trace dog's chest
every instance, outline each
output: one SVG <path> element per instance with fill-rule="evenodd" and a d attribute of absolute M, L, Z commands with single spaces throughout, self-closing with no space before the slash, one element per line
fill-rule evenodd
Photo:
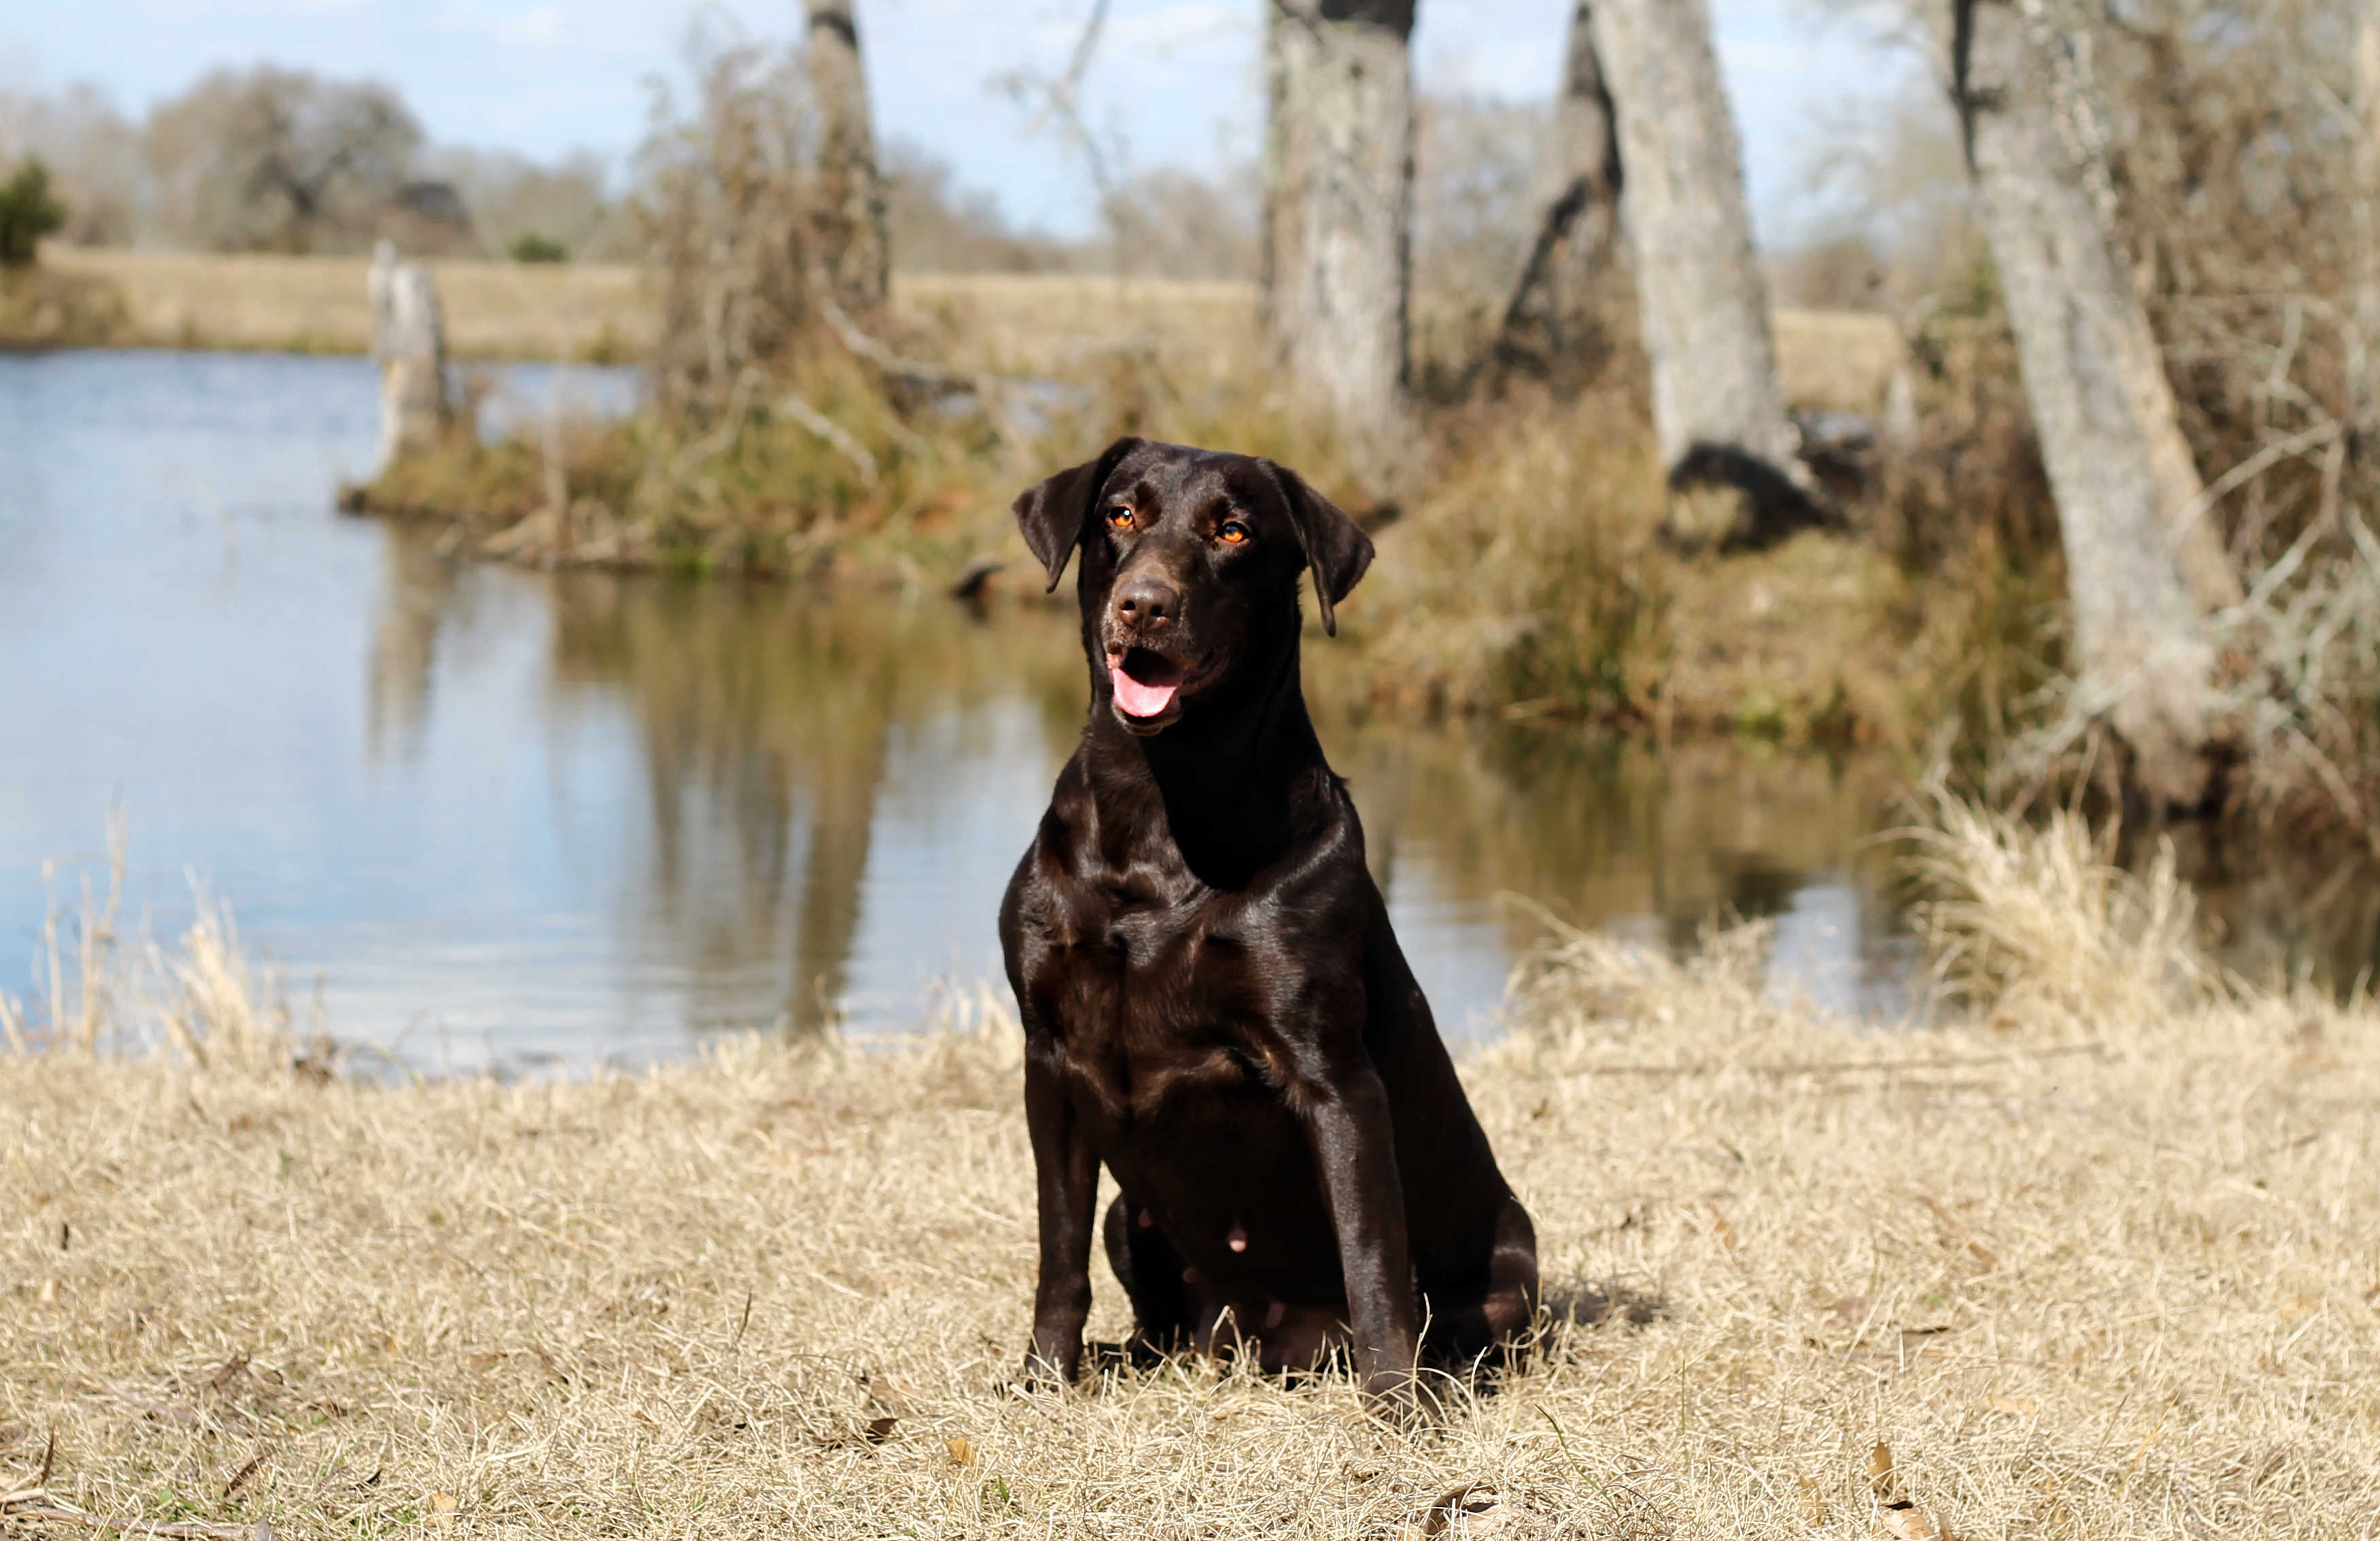
<path fill-rule="evenodd" d="M 1052 1023 L 1080 1092 L 1124 1120 L 1148 1119 L 1187 1099 L 1242 1095 L 1267 1083 L 1269 1010 L 1267 983 L 1225 906 L 1129 902 L 1079 905 L 1049 957 Z"/>

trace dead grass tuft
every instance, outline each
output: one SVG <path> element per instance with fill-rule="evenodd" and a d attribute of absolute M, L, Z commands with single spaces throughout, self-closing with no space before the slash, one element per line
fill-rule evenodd
<path fill-rule="evenodd" d="M 1525 1364 L 1427 1434 L 1370 1424 L 1343 1378 L 1293 1386 L 1199 1363 L 1111 1376 L 1064 1397 L 1007 1391 L 1031 1293 L 1033 1188 L 1015 1094 L 1019 1037 L 996 993 L 947 1001 L 948 1030 L 895 1045 L 729 1041 L 684 1065 L 526 1085 L 310 1079 L 231 1055 L 0 1055 L 0 1523 L 28 1534 L 87 1534 L 91 1519 L 312 1535 L 1296 1535 L 2265 1537 L 2362 1534 L 2380 1494 L 2379 1018 L 2320 1001 L 2229 993 L 2070 998 L 2061 1019 L 2004 1012 L 2009 1029 L 1864 1033 L 1811 1016 L 1765 990 L 1763 934 L 1746 930 L 1684 962 L 1573 936 L 1524 982 L 1522 1028 L 1464 1067 L 1472 1096 L 1540 1228 L 1550 1314 Z M 2058 832 L 2030 853 L 1992 825 L 1946 828 L 1935 859 L 1962 863 L 1975 905 L 2035 905 L 2034 938 L 2117 933 L 2143 956 L 2174 945 L 2170 926 L 2121 923 L 2087 839 Z M 1119 1291 L 1099 1274 L 1094 1335 L 1120 1334 Z"/>
<path fill-rule="evenodd" d="M 1632 717 L 1658 694 L 1664 670 L 1668 560 L 1652 543 L 1664 506 L 1659 467 L 1639 417 L 1623 395 L 1613 392 L 1567 403 L 1534 396 L 1475 408 L 1447 424 L 1439 474 L 1415 508 L 1383 531 L 1368 589 L 1347 611 L 1351 633 L 1362 642 L 1361 690 L 1371 698 L 1409 707 L 1463 711 L 1504 706 L 1515 715 L 1559 713 L 1597 718 Z"/>
<path fill-rule="evenodd" d="M 1912 916 L 1944 985 L 1997 1025 L 2061 1025 L 2087 1029 L 2111 1017 L 2138 1018 L 2186 1008 L 2228 987 L 2193 944 L 2196 896 L 2179 878 L 2173 843 L 2162 839 L 2144 870 L 2135 873 L 2117 864 L 2113 826 L 2096 834 L 2080 814 L 2058 808 L 2037 829 L 1937 794 L 1925 807 L 1932 822 L 1902 832 L 1916 845 L 1912 873 L 1931 896 L 1916 905 Z"/>

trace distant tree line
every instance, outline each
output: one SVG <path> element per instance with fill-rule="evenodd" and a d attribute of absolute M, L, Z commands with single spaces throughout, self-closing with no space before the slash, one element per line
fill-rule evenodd
<path fill-rule="evenodd" d="M 636 260 L 648 250 L 635 211 L 655 189 L 641 163 L 618 175 L 589 152 L 544 164 L 509 151 L 434 145 L 399 94 L 388 86 L 261 67 L 211 74 L 135 122 L 88 85 L 49 92 L 0 89 L 0 177 L 31 156 L 41 161 L 68 217 L 55 236 L 70 244 L 224 251 L 362 252 L 385 234 L 409 252 L 506 256 L 524 261 Z M 897 265 L 911 271 L 1046 273 L 1108 271 L 1184 279 L 1250 280 L 1257 275 L 1257 167 L 1232 164 L 1206 173 L 1163 164 L 1121 170 L 1099 211 L 1099 237 L 1063 237 L 1019 224 L 990 191 L 960 184 L 951 165 L 917 143 L 894 138 L 877 150 L 886 227 Z M 1471 316 L 1495 309 L 1526 252 L 1536 212 L 1529 194 L 1551 117 L 1543 104 L 1427 92 L 1418 99 L 1414 253 L 1416 285 Z"/>
<path fill-rule="evenodd" d="M 601 248 L 615 221 L 600 161 L 583 156 L 546 167 L 512 154 L 432 148 L 415 115 L 393 89 L 371 81 L 345 81 L 269 66 L 212 71 L 135 123 L 88 86 L 55 93 L 0 92 L 0 164 L 37 156 L 49 170 L 69 215 L 58 236 L 70 243 L 200 250 L 300 253 L 359 251 L 384 237 L 425 254 L 502 253 L 523 242 L 574 254 Z"/>

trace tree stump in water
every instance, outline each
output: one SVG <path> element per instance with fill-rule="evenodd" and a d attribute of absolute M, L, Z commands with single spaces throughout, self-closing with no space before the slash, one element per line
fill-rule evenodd
<path fill-rule="evenodd" d="M 399 261 L 393 244 L 383 240 L 376 249 L 368 280 L 372 319 L 372 350 L 382 373 L 382 422 L 376 475 L 386 472 L 397 460 L 437 444 L 452 430 L 453 405 L 446 380 L 443 320 L 432 273 L 425 262 Z"/>
<path fill-rule="evenodd" d="M 874 148 L 870 109 L 852 0 L 808 0 L 807 66 L 820 131 L 817 157 L 818 200 L 811 217 L 819 240 L 818 256 L 832 297 L 848 314 L 869 317 L 883 308 L 889 294 L 890 244 L 886 225 L 886 195 Z"/>

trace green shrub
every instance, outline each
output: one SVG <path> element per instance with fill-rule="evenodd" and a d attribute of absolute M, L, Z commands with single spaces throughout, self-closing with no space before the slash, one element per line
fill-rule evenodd
<path fill-rule="evenodd" d="M 38 159 L 27 158 L 5 183 L 0 183 L 0 268 L 23 269 L 35 262 L 40 239 L 65 226 L 68 208 L 52 192 L 47 170 Z"/>
<path fill-rule="evenodd" d="M 512 261 L 522 263 L 560 263 L 568 261 L 568 252 L 561 242 L 540 232 L 530 231 L 516 237 L 507 248 L 507 254 Z"/>

